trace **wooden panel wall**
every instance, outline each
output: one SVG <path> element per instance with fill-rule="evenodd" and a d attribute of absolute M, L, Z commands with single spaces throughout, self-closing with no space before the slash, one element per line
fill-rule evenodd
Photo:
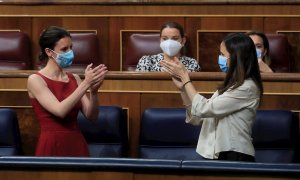
<path fill-rule="evenodd" d="M 89 170 L 91 171 L 85 170 L 87 171 L 69 170 L 57 170 L 53 171 L 42 169 L 44 170 L 2 170 L 0 171 L 1 175 L 0 180 L 8 180 L 6 179 L 15 180 L 23 179 L 26 180 L 54 180 L 52 179 L 61 180 L 87 180 L 94 179 L 115 180 L 115 179 L 122 180 L 133 180 L 133 173 L 131 172 L 123 172 L 101 171 L 95 171 Z"/>
<path fill-rule="evenodd" d="M 199 32 L 217 32 L 224 33 L 240 31 L 257 30 L 269 33 L 286 33 L 293 47 L 297 49 L 295 54 L 296 68 L 300 73 L 299 51 L 300 43 L 297 39 L 300 31 L 300 4 L 282 3 L 265 3 L 261 4 L 241 3 L 198 3 L 188 3 L 184 4 L 168 3 L 157 4 L 153 3 L 144 4 L 140 3 L 85 3 L 57 3 L 45 4 L 41 1 L 34 4 L 0 3 L 0 30 L 19 30 L 26 33 L 31 40 L 33 61 L 37 64 L 39 51 L 38 41 L 41 30 L 51 25 L 62 26 L 71 31 L 84 31 L 96 30 L 100 46 L 99 50 L 100 56 L 99 62 L 106 64 L 110 71 L 119 71 L 121 67 L 120 60 L 122 55 L 121 46 L 127 43 L 121 41 L 121 31 L 157 31 L 165 21 L 176 21 L 183 25 L 190 42 L 190 50 L 191 56 L 198 59 L 200 64 L 209 71 L 216 68 L 216 57 L 211 56 L 210 52 L 219 51 L 214 47 L 210 47 L 209 43 L 219 44 L 221 36 L 213 37 L 207 33 L 200 37 Z M 140 121 L 141 114 L 146 107 L 178 107 L 182 105 L 177 91 L 166 76 L 163 83 L 157 83 L 157 79 L 151 80 L 147 79 L 133 80 L 122 77 L 106 81 L 99 95 L 101 105 L 119 105 L 129 109 L 129 119 L 131 156 L 136 156 Z M 36 141 L 38 129 L 28 98 L 26 90 L 26 77 L 1 78 L 0 89 L 0 106 L 5 107 L 12 107 L 17 108 L 20 119 L 26 154 L 32 154 Z M 261 109 L 274 109 L 278 108 L 296 110 L 300 110 L 299 83 L 278 81 L 274 82 L 264 82 L 267 91 Z M 195 84 L 206 96 L 210 96 L 219 81 L 201 80 Z M 208 49 L 204 54 L 199 51 L 199 47 Z"/>
<path fill-rule="evenodd" d="M 205 71 L 214 71 L 216 63 L 208 64 L 204 61 L 212 62 L 216 61 L 214 56 L 206 60 L 210 55 L 209 53 L 215 51 L 215 47 L 207 47 L 206 55 L 204 56 L 198 51 L 199 47 L 209 41 L 213 41 L 219 43 L 221 37 L 216 37 L 204 36 L 198 40 L 198 32 L 203 31 L 217 31 L 226 33 L 230 32 L 254 30 L 263 31 L 267 33 L 274 33 L 288 31 L 290 36 L 294 36 L 293 32 L 298 34 L 300 30 L 300 4 L 293 4 L 285 2 L 275 3 L 254 4 L 248 3 L 219 3 L 215 4 L 211 3 L 190 3 L 179 5 L 175 3 L 166 3 L 158 4 L 152 3 L 146 4 L 122 3 L 124 4 L 98 3 L 80 3 L 44 4 L 41 2 L 32 4 L 4 3 L 0 3 L 0 30 L 20 30 L 28 34 L 32 42 L 32 54 L 35 65 L 38 60 L 39 49 L 38 42 L 39 35 L 44 28 L 51 25 L 62 26 L 69 30 L 96 30 L 98 35 L 100 47 L 99 48 L 100 58 L 98 61 L 106 64 L 111 71 L 119 71 L 121 67 L 120 57 L 122 57 L 121 46 L 123 45 L 120 33 L 125 30 L 135 31 L 139 31 L 159 30 L 161 25 L 167 21 L 176 21 L 183 25 L 190 42 L 190 47 L 189 51 L 192 57 L 198 59 L 200 63 Z M 299 53 L 294 53 L 296 64 L 296 71 L 300 73 Z M 289 37 L 293 48 L 298 52 L 299 42 Z"/>
<path fill-rule="evenodd" d="M 100 90 L 98 96 L 100 105 L 108 105 L 119 106 L 128 109 L 129 145 L 129 157 L 138 157 L 138 149 L 140 126 L 142 114 L 145 109 L 155 107 L 183 107 L 179 92 L 174 85 L 167 73 L 146 73 L 124 72 L 114 72 L 110 71 Z M 26 155 L 33 155 L 38 136 L 39 126 L 29 100 L 26 88 L 27 76 L 35 71 L 16 71 L 14 72 L 6 72 L 0 73 L 0 108 L 12 108 L 16 109 L 18 115 L 23 147 Z M 263 74 L 264 86 L 264 95 L 260 109 L 285 109 L 300 112 L 300 73 L 276 73 L 275 75 Z M 206 97 L 210 97 L 217 87 L 222 81 L 224 77 L 224 73 L 203 72 L 190 74 L 197 91 Z"/>
<path fill-rule="evenodd" d="M 0 180 L 8 180 L 6 179 L 15 180 L 23 179 L 26 180 L 41 180 L 39 179 L 48 180 L 54 180 L 52 179 L 61 180 L 89 180 L 93 179 L 114 180 L 116 179 L 121 180 L 154 180 L 152 179 L 161 180 L 199 180 L 197 179 L 206 180 L 216 180 L 214 179 L 223 180 L 296 180 L 300 178 L 296 177 L 279 174 L 280 175 L 266 174 L 261 173 L 260 175 L 246 175 L 242 173 L 236 173 L 232 174 L 228 173 L 214 173 L 202 172 L 196 173 L 186 172 L 181 174 L 174 171 L 165 173 L 161 172 L 155 172 L 147 171 L 145 172 L 133 171 L 129 169 L 124 172 L 113 171 L 103 170 L 86 169 L 82 170 L 75 169 L 67 170 L 55 170 L 51 171 L 47 169 L 35 170 L 29 170 L 25 169 L 21 170 L 0 170 L 1 175 Z"/>

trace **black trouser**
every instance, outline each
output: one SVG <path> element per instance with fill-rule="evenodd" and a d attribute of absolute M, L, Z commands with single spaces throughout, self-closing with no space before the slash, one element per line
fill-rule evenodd
<path fill-rule="evenodd" d="M 220 152 L 219 155 L 218 160 L 221 160 L 236 161 L 253 162 L 255 162 L 255 158 L 253 156 L 238 152 L 232 151 L 227 151 L 223 152 Z"/>

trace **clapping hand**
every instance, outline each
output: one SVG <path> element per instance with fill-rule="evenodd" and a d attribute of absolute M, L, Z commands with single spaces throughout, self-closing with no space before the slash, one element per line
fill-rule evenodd
<path fill-rule="evenodd" d="M 177 88 L 181 89 L 183 85 L 183 82 L 186 82 L 182 79 L 188 78 L 189 80 L 188 73 L 188 72 L 184 65 L 181 63 L 177 57 L 175 57 L 173 61 L 165 60 L 164 60 L 159 63 L 164 67 L 164 71 L 169 73 L 172 77 L 172 79 Z"/>
<path fill-rule="evenodd" d="M 89 85 L 91 93 L 92 92 L 97 92 L 100 87 L 102 84 L 104 79 L 107 72 L 108 71 L 106 66 L 103 64 L 101 64 L 92 69 L 92 65 L 94 64 L 89 64 L 91 65 L 88 65 L 85 71 L 85 79 Z"/>
<path fill-rule="evenodd" d="M 187 69 L 185 67 L 179 60 L 177 57 L 173 57 L 175 58 L 171 61 L 169 60 L 164 60 L 159 63 L 164 67 L 166 72 L 170 73 L 171 75 L 175 77 L 180 78 L 186 73 L 187 73 Z"/>

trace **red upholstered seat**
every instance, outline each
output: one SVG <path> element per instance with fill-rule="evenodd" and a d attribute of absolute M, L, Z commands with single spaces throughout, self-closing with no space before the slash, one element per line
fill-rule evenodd
<path fill-rule="evenodd" d="M 72 39 L 73 49 L 75 57 L 75 58 L 71 67 L 67 68 L 70 71 L 81 71 L 85 70 L 86 66 L 91 63 L 95 65 L 99 65 L 100 64 L 99 53 L 99 46 L 97 34 L 93 33 L 88 32 L 90 33 L 71 33 Z"/>
<path fill-rule="evenodd" d="M 293 64 L 294 64 L 293 59 L 291 56 L 291 52 L 289 43 L 287 38 L 286 35 L 282 34 L 266 34 L 266 35 L 268 39 L 270 48 L 271 68 L 276 72 L 292 72 Z"/>
<path fill-rule="evenodd" d="M 31 60 L 32 60 L 31 55 L 31 50 L 29 37 L 25 33 L 21 32 L 8 32 L 4 31 L 6 32 L 0 32 L 0 70 L 21 70 L 32 69 Z"/>
<path fill-rule="evenodd" d="M 136 66 L 137 65 L 140 58 L 145 55 L 153 55 L 162 52 L 161 48 L 160 47 L 160 34 L 158 33 L 136 33 L 131 35 L 128 39 L 126 50 L 126 54 L 125 59 L 122 63 L 123 63 L 122 70 L 128 71 L 133 70 L 135 70 Z"/>

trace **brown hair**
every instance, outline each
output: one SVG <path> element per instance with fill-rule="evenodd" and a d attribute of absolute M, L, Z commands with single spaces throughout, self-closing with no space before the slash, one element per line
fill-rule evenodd
<path fill-rule="evenodd" d="M 264 47 L 265 48 L 267 52 L 265 56 L 264 56 L 262 60 L 268 65 L 270 66 L 271 62 L 270 54 L 269 51 L 270 51 L 269 46 L 269 42 L 266 35 L 262 32 L 250 31 L 251 32 L 246 32 L 246 35 L 250 36 L 255 35 L 260 36 L 258 37 L 262 38 Z"/>
<path fill-rule="evenodd" d="M 48 57 L 45 51 L 46 48 L 52 49 L 53 50 L 57 42 L 61 39 L 65 37 L 71 37 L 70 33 L 68 31 L 61 27 L 54 26 L 50 26 L 42 32 L 40 36 L 39 43 L 41 51 L 39 57 L 40 61 L 43 61 L 47 59 Z"/>
<path fill-rule="evenodd" d="M 183 28 L 179 23 L 171 21 L 168 22 L 164 23 L 166 24 L 163 24 L 160 30 L 160 37 L 162 32 L 165 28 L 176 28 L 179 32 L 181 36 L 181 37 L 185 37 L 184 29 Z"/>

